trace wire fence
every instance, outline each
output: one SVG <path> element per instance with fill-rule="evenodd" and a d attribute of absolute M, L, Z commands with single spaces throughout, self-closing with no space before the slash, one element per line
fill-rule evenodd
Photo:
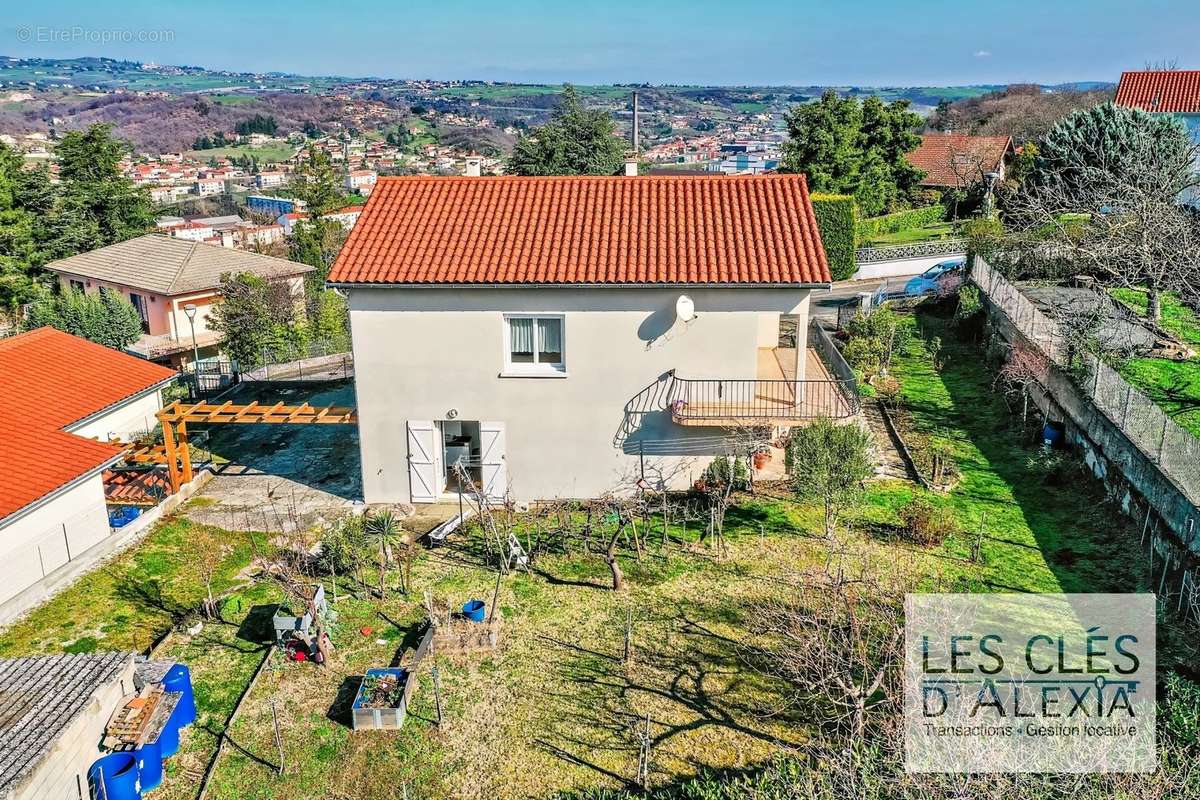
<path fill-rule="evenodd" d="M 249 370 L 243 370 L 241 376 L 244 381 L 263 381 L 325 379 L 333 380 L 350 378 L 353 371 L 353 361 L 349 337 L 318 340 L 303 345 L 287 344 L 262 347 L 258 366 Z"/>
<path fill-rule="evenodd" d="M 1090 354 L 1082 357 L 1087 377 L 1078 388 L 1101 411 L 1194 502 L 1200 502 L 1200 440 L 1173 420 L 1159 405 L 1135 388 L 1101 358 Z M 1051 361 L 1060 366 L 1070 366 L 1069 339 L 1056 320 L 1045 314 L 1015 286 L 981 258 L 975 257 L 970 277 L 1029 342 L 1037 346 Z"/>

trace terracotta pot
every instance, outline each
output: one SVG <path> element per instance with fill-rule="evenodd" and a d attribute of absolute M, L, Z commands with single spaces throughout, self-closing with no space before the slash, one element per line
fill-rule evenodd
<path fill-rule="evenodd" d="M 763 451 L 753 454 L 753 464 L 755 469 L 760 471 L 763 470 L 770 461 L 772 457 L 770 452 L 766 451 Z"/>

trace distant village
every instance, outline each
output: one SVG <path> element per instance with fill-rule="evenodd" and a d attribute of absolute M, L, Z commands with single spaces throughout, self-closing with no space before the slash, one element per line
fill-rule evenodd
<path fill-rule="evenodd" d="M 412 81 L 405 84 L 414 97 L 430 99 L 430 107 L 416 106 L 407 127 L 388 136 L 382 133 L 393 110 L 381 102 L 362 99 L 362 95 L 381 88 L 369 82 L 338 86 L 343 115 L 334 132 L 311 136 L 296 130 L 288 134 L 217 132 L 221 147 L 155 153 L 135 152 L 123 159 L 121 170 L 135 185 L 146 189 L 153 203 L 162 209 L 158 229 L 172 237 L 264 252 L 281 252 L 305 204 L 292 198 L 289 186 L 310 147 L 323 151 L 341 173 L 347 205 L 326 215 L 352 229 L 380 174 L 457 174 L 474 150 L 427 135 L 431 127 L 457 129 L 497 129 L 511 141 L 520 134 L 520 127 L 501 123 L 481 109 L 476 114 L 434 109 L 439 92 L 460 87 L 462 82 Z M 756 113 L 736 114 L 714 107 L 712 113 L 680 114 L 660 109 L 642 112 L 641 160 L 650 174 L 698 171 L 728 174 L 758 174 L 778 168 L 785 134 L 782 107 Z M 47 162 L 52 175 L 58 170 L 53 158 L 54 135 L 38 131 L 21 134 L 0 133 L 0 141 L 23 152 L 29 162 Z M 502 154 L 479 155 L 481 174 L 502 174 Z M 25 102 L 35 95 L 10 83 L 0 102 Z M 103 91 L 96 87 L 84 93 L 171 97 L 167 92 L 125 90 Z M 288 90 L 306 93 L 310 87 L 299 85 Z M 481 104 L 472 101 L 465 106 L 473 112 Z M 156 65 L 143 65 L 147 69 L 163 70 Z"/>

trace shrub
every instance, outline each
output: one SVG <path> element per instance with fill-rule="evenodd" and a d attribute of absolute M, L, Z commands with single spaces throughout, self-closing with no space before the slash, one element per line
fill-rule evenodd
<path fill-rule="evenodd" d="M 962 233 L 968 241 L 968 253 L 972 256 L 978 255 L 986 258 L 995 251 L 1002 241 L 1005 231 L 1004 225 L 998 219 L 978 217 L 968 220 L 962 224 Z"/>
<path fill-rule="evenodd" d="M 857 236 L 860 241 L 891 233 L 924 227 L 943 221 L 945 216 L 945 209 L 940 205 L 932 205 L 919 208 L 858 220 Z"/>
<path fill-rule="evenodd" d="M 744 490 L 750 487 L 750 472 L 746 461 L 739 456 L 731 460 L 723 456 L 716 458 L 709 464 L 704 473 L 704 480 L 711 485 L 726 485 L 731 483 L 734 490 Z"/>
<path fill-rule="evenodd" d="M 857 213 L 855 199 L 849 195 L 815 193 L 810 197 L 833 280 L 845 280 L 851 278 L 856 270 L 856 223 Z"/>
<path fill-rule="evenodd" d="M 850 364 L 863 372 L 864 376 L 869 378 L 877 372 L 890 367 L 894 355 L 905 353 L 913 335 L 911 327 L 904 324 L 899 314 L 887 307 L 881 307 L 869 314 L 857 314 L 846 327 L 850 338 L 843 350 L 843 355 Z"/>
<path fill-rule="evenodd" d="M 347 514 L 337 519 L 327 527 L 322 536 L 320 552 L 316 559 L 318 566 L 326 573 L 334 571 L 341 575 L 349 574 L 360 568 L 366 559 L 366 554 L 370 546 L 364 526 L 363 517 L 353 514 Z"/>
<path fill-rule="evenodd" d="M 129 300 L 116 291 L 102 290 L 98 292 L 86 293 L 72 291 L 45 296 L 33 303 L 29 313 L 29 327 L 34 328 L 48 325 L 63 331 L 115 349 L 121 349 L 138 340 L 143 331 L 140 316 Z"/>
<path fill-rule="evenodd" d="M 906 538 L 913 543 L 924 546 L 941 545 L 954 530 L 954 518 L 949 509 L 936 507 L 928 498 L 918 495 L 903 506 L 898 513 L 903 524 Z"/>

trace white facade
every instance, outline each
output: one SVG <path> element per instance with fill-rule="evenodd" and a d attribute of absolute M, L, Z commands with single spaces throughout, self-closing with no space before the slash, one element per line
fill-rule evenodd
<path fill-rule="evenodd" d="M 57 571 L 93 561 L 88 551 L 107 540 L 112 532 L 109 526 L 101 470 L 96 469 L 0 521 L 0 621 L 22 611 L 4 604 L 46 579 L 53 580 Z M 158 388 L 126 401 L 68 428 L 75 435 L 106 440 L 114 434 L 126 439 L 155 425 L 154 412 L 162 407 L 161 392 Z"/>
<path fill-rule="evenodd" d="M 631 491 L 642 476 L 653 486 L 686 487 L 725 445 L 722 429 L 680 426 L 673 421 L 665 397 L 672 371 L 680 378 L 756 379 L 759 349 L 777 345 L 780 314 L 808 316 L 807 288 L 593 288 L 454 288 L 356 288 L 349 291 L 365 498 L 367 502 L 429 502 L 447 488 L 446 463 L 467 447 L 479 469 L 478 481 L 499 497 L 507 485 L 514 500 L 596 496 L 608 491 Z M 562 368 L 537 370 L 533 364 L 508 364 L 510 315 L 561 319 Z M 676 317 L 676 303 L 682 293 L 693 299 L 696 317 L 686 324 Z M 800 325 L 797 353 L 805 353 L 805 325 Z M 800 357 L 795 379 L 804 380 L 804 360 Z"/>
<path fill-rule="evenodd" d="M 66 430 L 78 436 L 106 441 L 116 438 L 125 441 L 130 441 L 140 435 L 155 428 L 157 424 L 156 413 L 162 409 L 161 390 L 155 389 L 126 401 L 115 408 L 67 427 Z"/>

